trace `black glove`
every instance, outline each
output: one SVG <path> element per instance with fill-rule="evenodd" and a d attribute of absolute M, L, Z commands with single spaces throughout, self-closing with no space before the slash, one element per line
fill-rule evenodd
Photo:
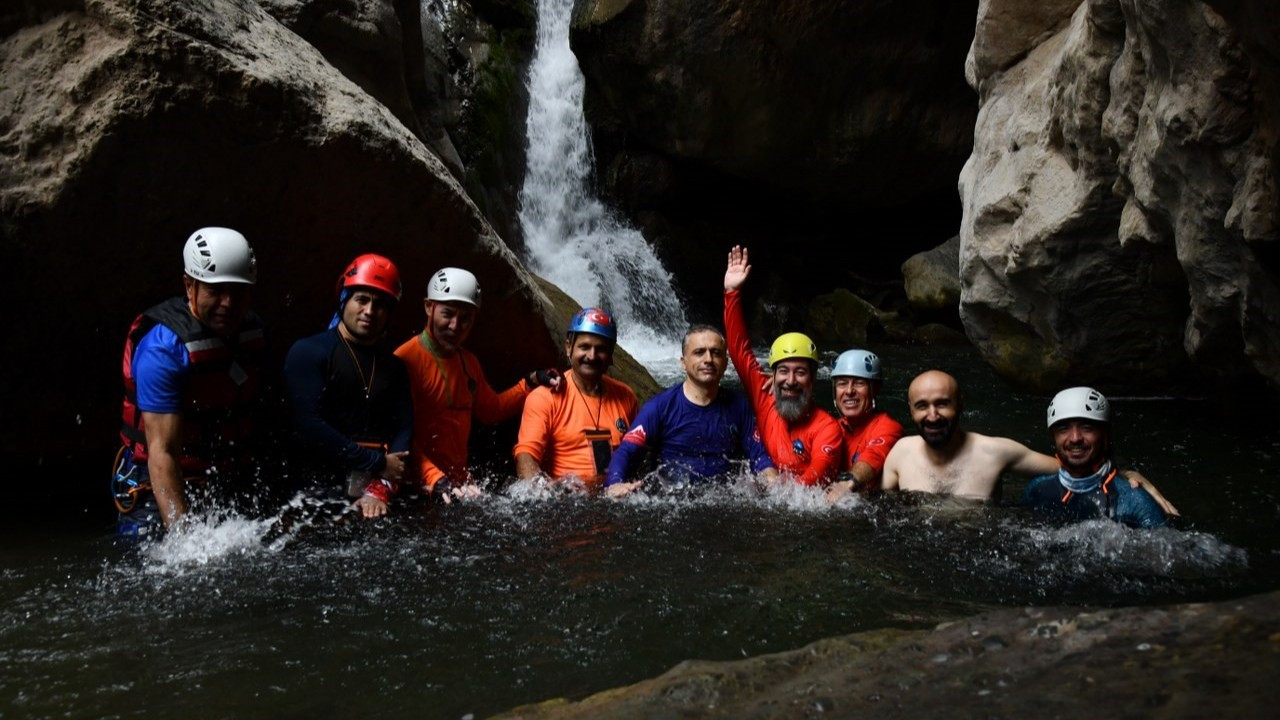
<path fill-rule="evenodd" d="M 533 370 L 526 376 L 525 380 L 530 390 L 540 386 L 545 387 L 550 387 L 562 378 L 561 372 L 554 368 Z"/>
<path fill-rule="evenodd" d="M 439 479 L 432 487 L 430 493 L 430 499 L 448 502 L 447 496 L 451 494 L 455 487 L 453 482 L 449 477 L 445 476 Z"/>

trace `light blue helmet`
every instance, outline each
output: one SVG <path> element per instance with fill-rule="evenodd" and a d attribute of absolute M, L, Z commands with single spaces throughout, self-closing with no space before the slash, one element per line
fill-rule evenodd
<path fill-rule="evenodd" d="M 877 381 L 881 379 L 881 364 L 877 355 L 868 351 L 859 349 L 852 349 L 839 354 L 831 373 L 831 378 L 844 377 L 854 377 Z"/>

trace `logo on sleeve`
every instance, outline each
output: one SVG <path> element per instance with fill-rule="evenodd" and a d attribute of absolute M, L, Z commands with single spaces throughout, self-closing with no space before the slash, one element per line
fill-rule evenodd
<path fill-rule="evenodd" d="M 645 430 L 642 425 L 637 425 L 635 428 L 625 434 L 622 439 L 622 442 L 629 443 L 644 447 L 646 444 L 647 438 Z"/>
<path fill-rule="evenodd" d="M 885 444 L 885 439 L 882 437 L 875 437 L 866 444 L 869 446 L 877 446 Z"/>
<path fill-rule="evenodd" d="M 821 446 L 821 451 L 828 456 L 835 456 L 836 450 L 832 446 L 826 445 Z"/>
<path fill-rule="evenodd" d="M 619 417 L 616 421 L 615 425 L 617 429 L 620 433 L 627 433 L 627 421 L 623 418 Z M 641 429 L 642 438 L 643 436 L 643 430 Z"/>

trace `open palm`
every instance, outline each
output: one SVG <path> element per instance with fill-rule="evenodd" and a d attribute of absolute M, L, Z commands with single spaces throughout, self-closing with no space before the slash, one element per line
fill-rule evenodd
<path fill-rule="evenodd" d="M 724 287 L 726 291 L 738 290 L 745 282 L 750 272 L 749 258 L 747 249 L 739 246 L 734 246 L 729 253 L 727 267 L 724 279 Z"/>

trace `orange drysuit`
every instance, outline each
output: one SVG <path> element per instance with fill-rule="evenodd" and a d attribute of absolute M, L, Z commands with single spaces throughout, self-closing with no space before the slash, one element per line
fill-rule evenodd
<path fill-rule="evenodd" d="M 459 347 L 451 357 L 442 357 L 434 350 L 434 343 L 425 329 L 420 335 L 405 342 L 394 353 L 404 361 L 409 377 L 414 412 L 413 435 L 407 481 L 418 480 L 424 490 L 430 490 L 440 478 L 447 476 L 456 484 L 470 481 L 467 452 L 472 416 L 484 424 L 494 424 L 517 413 L 529 392 L 523 379 L 498 395 L 486 381 L 478 359 L 468 350 Z"/>

